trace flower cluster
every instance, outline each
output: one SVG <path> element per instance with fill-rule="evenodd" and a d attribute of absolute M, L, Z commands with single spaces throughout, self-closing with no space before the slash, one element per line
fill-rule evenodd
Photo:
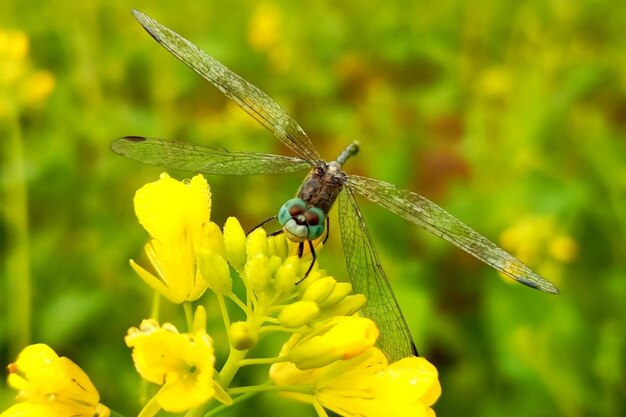
<path fill-rule="evenodd" d="M 432 415 L 431 406 L 440 394 L 436 369 L 423 358 L 408 358 L 389 365 L 383 352 L 374 346 L 380 332 L 373 321 L 355 314 L 367 301 L 362 294 L 353 294 L 350 283 L 339 282 L 317 266 L 304 278 L 311 261 L 309 257 L 297 257 L 296 248 L 283 234 L 268 237 L 263 229 L 257 229 L 247 235 L 235 218 L 229 218 L 222 229 L 210 220 L 210 191 L 203 177 L 197 176 L 186 182 L 179 182 L 162 173 L 160 180 L 145 186 L 136 193 L 135 210 L 139 220 L 152 238 L 146 249 L 152 272 L 131 260 L 131 265 L 143 280 L 172 302 L 186 305 L 199 300 L 208 288 L 213 292 L 221 308 L 231 348 L 228 359 L 220 371 L 214 373 L 213 345 L 202 324 L 205 311 L 200 305 L 189 325 L 189 333 L 180 334 L 171 324 L 160 325 L 154 320 L 144 321 L 139 329 L 131 328 L 126 339 L 139 372 L 146 380 L 162 385 L 150 407 L 173 411 L 185 411 L 213 398 L 228 405 L 242 394 L 266 390 L 281 391 L 294 398 L 313 403 L 320 416 L 328 409 L 345 416 L 362 415 L 370 416 L 385 415 L 385 410 L 393 410 L 393 415 Z M 230 387 L 233 375 L 245 365 L 271 364 L 270 377 L 272 384 L 253 387 Z M 248 355 L 264 336 L 277 331 L 292 335 L 274 358 L 252 358 Z M 231 322 L 226 300 L 240 308 L 246 319 Z M 231 271 L 239 277 L 245 288 L 245 300 L 235 293 Z M 186 396 L 171 394 L 185 389 Z"/>
<path fill-rule="evenodd" d="M 431 407 L 441 393 L 436 368 L 423 358 L 411 357 L 390 364 L 383 352 L 376 347 L 379 331 L 374 320 L 357 315 L 367 300 L 362 294 L 352 294 L 352 284 L 338 281 L 315 264 L 311 267 L 311 254 L 297 255 L 297 247 L 282 234 L 269 237 L 261 227 L 246 235 L 236 218 L 229 218 L 222 228 L 210 221 L 211 196 L 207 181 L 199 175 L 181 183 L 162 173 L 159 180 L 137 190 L 134 201 L 136 216 L 151 238 L 145 248 L 147 263 L 130 261 L 130 265 L 144 282 L 172 303 L 182 305 L 187 321 L 186 330 L 180 331 L 171 323 L 158 321 L 158 309 L 153 309 L 154 316 L 129 329 L 125 338 L 138 374 L 158 388 L 140 412 L 140 417 L 151 417 L 163 410 L 169 412 L 189 412 L 198 416 L 210 409 L 211 415 L 258 392 L 277 391 L 294 399 L 312 403 L 319 416 L 327 416 L 326 409 L 343 416 L 435 416 Z M 12 383 L 32 407 L 53 404 L 84 407 L 66 415 L 107 417 L 108 409 L 100 404 L 98 394 L 82 371 L 74 366 L 72 372 L 80 372 L 53 394 L 37 381 L 61 375 L 59 364 L 53 369 L 33 374 L 22 383 Z M 206 326 L 207 306 L 218 302 L 229 342 L 227 359 L 221 367 L 216 365 L 215 346 Z M 255 386 L 233 387 L 234 377 L 243 367 L 269 364 L 270 382 Z M 274 357 L 255 357 L 255 348 L 268 334 L 281 333 L 290 336 Z M 35 368 L 20 356 L 17 376 L 27 374 Z M 68 363 L 46 347 L 48 356 L 54 355 L 54 361 Z M 235 313 L 239 320 L 230 321 Z"/>

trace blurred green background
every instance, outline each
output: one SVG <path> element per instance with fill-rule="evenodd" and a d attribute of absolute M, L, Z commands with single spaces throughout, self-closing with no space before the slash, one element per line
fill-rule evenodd
<path fill-rule="evenodd" d="M 456 1 L 324 1 L 299 3 L 279 0 L 219 2 L 82 1 L 44 2 L 6 0 L 0 3 L 0 73 L 1 225 L 0 362 L 8 364 L 26 342 L 45 342 L 80 365 L 92 378 L 106 404 L 130 417 L 137 414 L 139 380 L 122 339 L 127 329 L 148 315 L 152 294 L 129 269 L 128 258 L 140 258 L 147 236 L 133 217 L 132 195 L 143 184 L 156 179 L 162 170 L 125 160 L 110 151 L 110 141 L 125 135 L 157 136 L 242 150 L 288 153 L 274 138 L 151 39 L 129 14 L 135 7 L 183 35 L 275 98 L 303 126 L 324 157 L 333 158 L 352 140 L 360 140 L 362 152 L 345 166 L 349 172 L 376 177 L 419 192 L 511 251 L 559 286 L 562 295 L 550 296 L 501 279 L 496 272 L 448 244 L 364 201 L 362 208 L 381 257 L 421 353 L 438 366 L 444 393 L 435 407 L 438 416 L 625 416 L 626 304 L 626 2 L 616 0 Z M 211 177 L 214 220 L 219 224 L 235 214 L 247 229 L 273 214 L 296 191 L 300 175 L 274 177 L 238 178 Z M 312 408 L 268 393 L 233 408 L 229 415 L 313 415 Z M 345 278 L 340 242 L 336 233 L 321 255 L 321 267 Z M 14 390 L 0 388 L 0 410 L 13 402 Z M 244 383 L 266 380 L 261 368 Z"/>

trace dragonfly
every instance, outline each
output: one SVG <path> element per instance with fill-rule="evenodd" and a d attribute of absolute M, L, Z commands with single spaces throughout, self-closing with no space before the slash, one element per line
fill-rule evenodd
<path fill-rule="evenodd" d="M 185 142 L 138 136 L 127 136 L 113 142 L 112 149 L 117 153 L 136 161 L 167 168 L 210 175 L 240 175 L 284 174 L 310 170 L 295 198 L 286 202 L 272 219 L 277 219 L 288 239 L 299 243 L 299 255 L 306 241 L 314 257 L 313 240 L 328 232 L 328 215 L 331 209 L 337 201 L 340 233 L 348 275 L 355 291 L 365 295 L 368 300 L 361 313 L 377 322 L 380 330 L 379 346 L 391 361 L 418 354 L 411 334 L 385 273 L 355 197 L 359 195 L 456 246 L 518 282 L 547 293 L 558 294 L 559 290 L 551 283 L 517 259 L 434 203 L 419 194 L 376 179 L 346 173 L 342 167 L 347 160 L 358 152 L 358 143 L 351 143 L 336 160 L 329 162 L 324 161 L 303 129 L 285 110 L 265 93 L 235 73 L 180 35 L 137 10 L 132 10 L 134 17 L 153 38 L 168 51 L 227 96 L 295 153 L 296 157 L 252 152 L 231 151 L 216 147 L 198 145 Z"/>

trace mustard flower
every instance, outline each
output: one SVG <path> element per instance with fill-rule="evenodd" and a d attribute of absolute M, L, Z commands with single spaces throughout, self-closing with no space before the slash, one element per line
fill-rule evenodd
<path fill-rule="evenodd" d="M 0 417 L 21 417 L 25 416 L 40 417 L 106 417 L 110 416 L 110 410 L 105 406 L 99 403 L 100 399 L 96 389 L 86 374 L 75 364 L 67 358 L 58 356 L 50 347 L 44 344 L 35 344 L 27 347 L 20 353 L 15 363 L 9 365 L 8 384 L 19 391 L 17 398 L 20 402 L 14 405 L 2 413 Z"/>
<path fill-rule="evenodd" d="M 306 370 L 299 370 L 294 363 L 289 362 L 271 365 L 270 376 L 276 385 L 311 384 L 311 394 L 289 392 L 284 394 L 300 401 L 312 403 L 320 416 L 326 416 L 324 408 L 346 417 L 434 417 L 435 414 L 431 407 L 440 395 L 441 391 L 436 368 L 425 359 L 420 357 L 409 357 L 390 364 L 383 352 L 373 346 L 362 354 L 345 361 L 338 361 L 324 367 Z"/>
<path fill-rule="evenodd" d="M 161 327 L 155 320 L 144 320 L 138 328 L 130 328 L 125 339 L 127 346 L 133 349 L 132 355 L 135 366 L 140 375 L 145 379 L 156 384 L 162 385 L 155 398 L 162 409 L 172 412 L 182 412 L 203 404 L 213 397 L 215 392 L 214 371 L 214 364 L 215 360 L 212 340 L 201 327 L 196 329 L 194 333 L 179 333 L 173 325 L 166 323 Z"/>
<path fill-rule="evenodd" d="M 158 181 L 146 185 L 137 191 L 134 199 L 135 211 L 140 222 L 153 239 L 144 248 L 155 271 L 154 275 L 131 260 L 131 266 L 145 282 L 173 302 L 178 303 L 197 300 L 209 287 L 214 287 L 221 292 L 230 292 L 230 274 L 225 260 L 226 250 L 223 237 L 218 226 L 209 221 L 210 213 L 210 191 L 206 181 L 200 174 L 183 183 L 173 179 L 164 173 Z"/>

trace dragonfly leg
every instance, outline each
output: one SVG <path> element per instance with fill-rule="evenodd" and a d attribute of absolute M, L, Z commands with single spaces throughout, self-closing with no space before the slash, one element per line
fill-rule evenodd
<path fill-rule="evenodd" d="M 317 255 L 316 254 L 312 241 L 308 240 L 307 240 L 312 257 L 312 259 L 310 264 L 306 272 L 302 278 L 298 281 L 297 280 L 296 285 L 298 284 L 308 277 L 315 263 Z M 301 257 L 303 252 L 304 242 L 300 242 L 298 250 L 299 254 L 299 257 Z"/>
<path fill-rule="evenodd" d="M 326 235 L 323 240 L 322 244 L 325 244 L 326 243 L 329 237 L 330 231 L 330 225 L 329 218 L 330 217 L 326 216 Z"/>
<path fill-rule="evenodd" d="M 277 216 L 273 216 L 265 220 L 250 230 L 246 235 L 248 235 L 254 231 L 255 230 L 259 228 L 272 221 L 277 219 Z M 282 229 L 280 232 L 282 233 Z"/>
<path fill-rule="evenodd" d="M 298 258 L 301 258 L 303 255 L 304 246 L 304 242 L 300 242 L 298 246 Z"/>
<path fill-rule="evenodd" d="M 267 235 L 269 237 L 273 237 L 281 234 L 285 232 L 284 231 L 283 229 L 279 229 L 279 230 L 273 232 Z"/>

